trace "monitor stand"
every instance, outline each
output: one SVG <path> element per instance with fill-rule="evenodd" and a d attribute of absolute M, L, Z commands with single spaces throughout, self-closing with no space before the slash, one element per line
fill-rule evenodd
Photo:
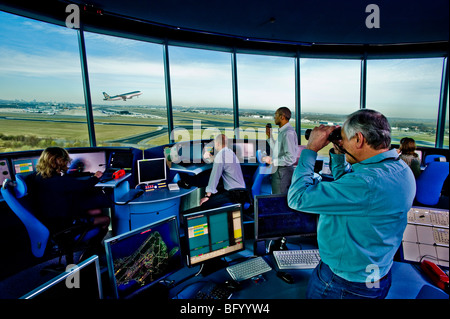
<path fill-rule="evenodd" d="M 288 250 L 286 243 L 286 239 L 287 238 L 283 237 L 276 240 L 274 240 L 270 247 L 269 251 L 270 251 L 271 254 L 274 251 L 284 250 Z"/>
<path fill-rule="evenodd" d="M 169 295 L 169 287 L 159 282 L 145 289 L 144 290 L 132 295 L 131 299 L 155 300 L 167 300 Z"/>
<path fill-rule="evenodd" d="M 215 258 L 217 259 L 210 260 L 203 263 L 203 269 L 201 270 L 201 274 L 204 276 L 206 276 L 219 270 L 224 268 L 228 266 L 228 262 L 226 261 L 222 258 Z"/>

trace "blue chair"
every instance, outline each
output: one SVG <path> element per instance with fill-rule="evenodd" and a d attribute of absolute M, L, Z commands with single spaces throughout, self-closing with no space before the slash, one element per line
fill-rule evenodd
<path fill-rule="evenodd" d="M 264 192 L 262 190 L 263 184 L 268 178 L 271 175 L 272 171 L 272 165 L 269 165 L 262 162 L 262 158 L 260 149 L 257 152 L 257 158 L 259 165 L 256 170 L 253 176 L 252 193 L 253 198 L 258 195 L 259 195 Z M 271 189 L 270 192 L 271 194 Z"/>
<path fill-rule="evenodd" d="M 43 257 L 46 252 L 52 249 L 59 255 L 59 262 L 61 266 L 61 257 L 65 255 L 67 264 L 73 264 L 73 254 L 74 250 L 80 244 L 88 241 L 100 233 L 98 228 L 89 229 L 84 226 L 78 226 L 76 225 L 55 234 L 51 234 L 48 228 L 34 216 L 32 207 L 27 196 L 27 186 L 22 175 L 16 175 L 16 183 L 7 178 L 3 183 L 1 190 L 1 194 L 8 205 L 25 226 L 30 240 L 32 254 L 38 258 Z"/>
<path fill-rule="evenodd" d="M 430 162 L 425 169 L 421 174 L 416 181 L 416 201 L 422 204 L 430 206 L 436 205 L 439 201 L 440 196 L 444 182 L 449 174 L 449 162 Z"/>
<path fill-rule="evenodd" d="M 430 155 L 426 155 L 424 161 L 424 165 L 428 165 L 431 162 L 437 161 L 437 159 L 439 159 L 443 158 L 442 162 L 446 162 L 446 157 L 444 155 L 440 155 L 432 154 Z"/>
<path fill-rule="evenodd" d="M 23 223 L 28 233 L 31 244 L 31 251 L 34 256 L 39 258 L 43 256 L 46 249 L 50 234 L 49 230 L 30 212 L 29 205 L 24 198 L 27 194 L 27 187 L 21 175 L 16 176 L 17 181 L 15 185 L 9 179 L 5 180 L 1 189 L 1 194 L 8 205 L 11 209 Z"/>
<path fill-rule="evenodd" d="M 449 300 L 449 295 L 442 290 L 436 287 L 429 285 L 424 285 L 419 292 L 416 297 L 416 299 L 442 299 Z"/>
<path fill-rule="evenodd" d="M 243 208 L 244 211 L 248 211 L 253 205 L 254 198 L 262 193 L 262 186 L 265 179 L 267 177 L 271 174 L 272 167 L 262 162 L 262 155 L 259 149 L 256 157 L 259 164 L 252 177 L 252 186 L 250 190 L 243 189 L 242 191 L 247 191 L 250 197 L 249 200 L 244 203 Z M 230 205 L 234 205 L 234 203 L 226 203 L 222 205 L 222 207 Z"/>
<path fill-rule="evenodd" d="M 266 164 L 262 162 L 262 154 L 260 150 L 257 151 L 257 155 L 256 157 L 259 164 L 255 171 L 255 172 L 252 178 L 251 197 L 251 202 L 247 203 L 244 204 L 244 210 L 248 209 L 252 206 L 254 198 L 262 193 L 262 185 L 265 179 L 271 174 L 272 166 Z"/>

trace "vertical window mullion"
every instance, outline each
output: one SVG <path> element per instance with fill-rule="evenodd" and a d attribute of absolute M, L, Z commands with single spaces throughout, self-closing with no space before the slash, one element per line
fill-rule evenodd
<path fill-rule="evenodd" d="M 167 118 L 168 130 L 169 138 L 169 142 L 171 143 L 175 142 L 172 139 L 171 133 L 173 129 L 173 117 L 172 100 L 171 83 L 170 74 L 169 51 L 167 40 L 164 45 L 163 55 L 164 63 L 164 68 L 165 88 L 166 96 Z"/>
<path fill-rule="evenodd" d="M 232 85 L 233 107 L 233 111 L 234 129 L 238 128 L 239 126 L 239 109 L 238 88 L 237 67 L 237 58 L 236 49 L 233 49 L 231 56 L 232 78 Z M 237 135 L 236 138 L 240 138 Z M 234 130 L 237 132 L 239 131 Z"/>
<path fill-rule="evenodd" d="M 439 103 L 439 108 L 438 112 L 437 125 L 436 140 L 435 147 L 439 148 L 443 148 L 445 132 L 446 117 L 447 101 L 449 82 L 449 74 L 448 57 L 445 57 L 443 61 L 443 68 L 442 72 L 440 92 Z"/>
<path fill-rule="evenodd" d="M 80 56 L 81 67 L 83 83 L 85 104 L 87 120 L 88 131 L 90 144 L 91 147 L 96 147 L 96 140 L 94 123 L 92 107 L 88 69 L 86 54 L 86 50 L 83 30 L 77 30 Z"/>
<path fill-rule="evenodd" d="M 300 55 L 298 51 L 295 60 L 295 110 L 296 130 L 299 146 L 301 143 L 301 93 L 300 72 Z"/>
<path fill-rule="evenodd" d="M 360 88 L 360 106 L 361 110 L 366 108 L 366 95 L 367 75 L 367 59 L 365 55 L 361 61 L 361 69 Z"/>

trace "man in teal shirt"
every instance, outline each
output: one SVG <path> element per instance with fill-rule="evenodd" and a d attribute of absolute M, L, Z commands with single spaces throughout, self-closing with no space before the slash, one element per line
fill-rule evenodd
<path fill-rule="evenodd" d="M 307 298 L 383 298 L 387 295 L 391 282 L 390 270 L 393 263 L 393 257 L 400 244 L 407 221 L 407 214 L 415 196 L 415 179 L 409 167 L 399 159 L 396 150 L 390 150 L 390 127 L 386 118 L 380 113 L 372 110 L 362 109 L 350 115 L 344 124 L 342 130 L 342 139 L 332 141 L 335 146 L 330 152 L 330 165 L 334 178 L 332 182 L 313 183 L 314 166 L 318 151 L 330 143 L 329 136 L 337 127 L 320 125 L 311 132 L 306 148 L 302 152 L 288 192 L 288 203 L 291 208 L 301 211 L 320 214 L 318 226 L 318 242 L 321 262 L 314 271 L 310 280 L 307 293 Z"/>

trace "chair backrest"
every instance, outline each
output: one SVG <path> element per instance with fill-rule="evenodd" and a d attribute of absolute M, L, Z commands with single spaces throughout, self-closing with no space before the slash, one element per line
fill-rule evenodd
<path fill-rule="evenodd" d="M 426 284 L 420 289 L 420 290 L 416 297 L 416 299 L 444 299 L 448 300 L 449 299 L 449 295 L 440 289 L 436 287 Z"/>
<path fill-rule="evenodd" d="M 256 169 L 256 170 L 253 177 L 253 183 L 251 188 L 252 196 L 253 197 L 259 195 L 261 191 L 261 187 L 264 176 L 261 172 L 262 167 L 261 169 L 262 164 L 260 164 Z"/>
<path fill-rule="evenodd" d="M 5 180 L 1 189 L 1 193 L 4 199 L 13 212 L 15 213 L 25 226 L 29 236 L 31 244 L 31 251 L 35 257 L 42 257 L 44 254 L 50 234 L 48 228 L 41 223 L 33 214 L 27 206 L 25 200 L 27 193 L 27 187 L 22 175 L 16 175 L 16 184 L 9 179 Z"/>
<path fill-rule="evenodd" d="M 256 170 L 253 176 L 252 186 L 251 191 L 252 189 L 252 197 L 256 196 L 261 194 L 261 188 L 264 178 L 272 173 L 272 166 L 266 164 L 262 162 L 262 154 L 260 150 L 257 150 L 257 158 L 259 165 Z"/>
<path fill-rule="evenodd" d="M 449 174 L 449 162 L 430 162 L 425 169 L 421 174 L 416 181 L 416 200 L 420 203 L 427 205 L 436 205 L 439 201 L 440 194 L 445 180 Z"/>
<path fill-rule="evenodd" d="M 426 165 L 427 165 L 431 162 L 437 161 L 446 162 L 446 157 L 444 155 L 440 155 L 433 154 L 425 156 L 424 163 Z"/>

